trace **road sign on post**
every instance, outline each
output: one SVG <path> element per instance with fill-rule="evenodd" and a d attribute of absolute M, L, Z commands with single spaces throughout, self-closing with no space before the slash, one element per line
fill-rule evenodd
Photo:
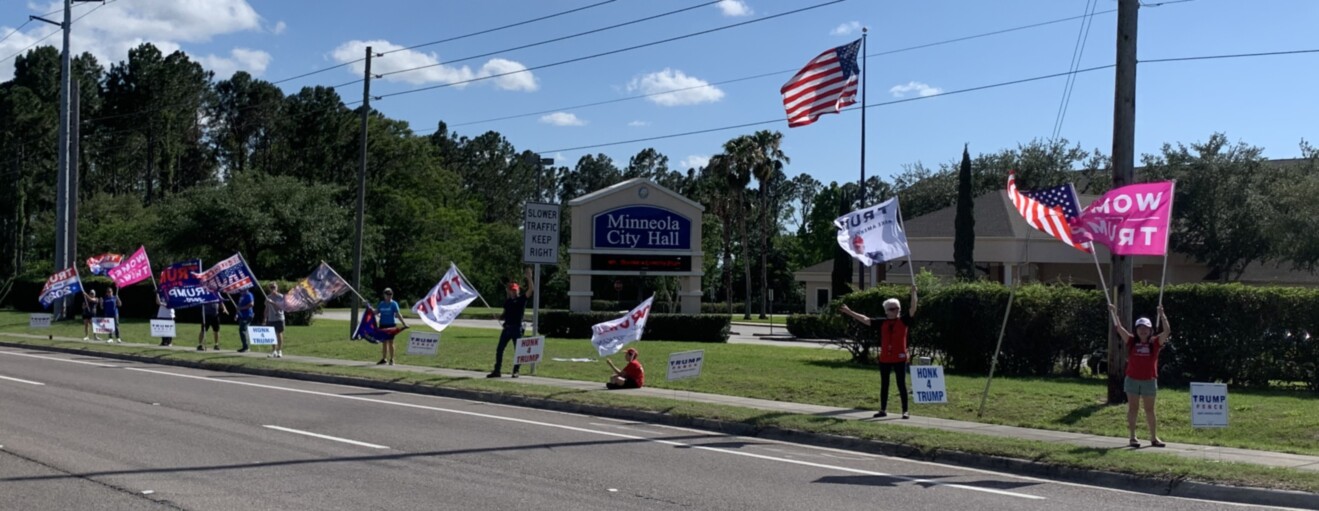
<path fill-rule="evenodd" d="M 557 264 L 558 260 L 559 235 L 560 229 L 560 208 L 558 204 L 527 203 L 524 212 L 524 253 L 523 262 L 529 264 Z"/>

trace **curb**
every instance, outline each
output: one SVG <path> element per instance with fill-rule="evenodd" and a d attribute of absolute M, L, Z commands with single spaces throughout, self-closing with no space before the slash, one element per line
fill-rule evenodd
<path fill-rule="evenodd" d="M 1246 504 L 1319 510 L 1319 494 L 1296 491 L 1230 486 L 1174 479 L 1161 479 L 1104 471 L 1075 468 L 1021 459 L 943 450 L 925 451 L 901 444 L 836 435 L 808 432 L 719 420 L 675 416 L 659 412 L 625 409 L 490 392 L 406 384 L 342 376 L 312 374 L 288 370 L 207 364 L 185 360 L 164 360 L 146 356 L 96 351 L 84 348 L 32 345 L 0 340 L 0 346 L 63 353 L 100 356 L 104 358 L 341 385 L 353 386 L 526 407 L 691 428 L 726 434 L 767 439 L 888 456 L 943 463 L 1065 482 L 1157 495 Z"/>

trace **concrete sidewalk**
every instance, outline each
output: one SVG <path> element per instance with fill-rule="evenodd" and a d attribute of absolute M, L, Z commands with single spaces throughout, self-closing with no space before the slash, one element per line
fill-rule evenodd
<path fill-rule="evenodd" d="M 862 410 L 663 389 L 649 387 L 642 389 L 611 391 L 674 400 L 734 406 L 773 412 L 823 416 L 860 421 L 887 422 L 908 426 L 1074 445 L 1087 448 L 1128 449 L 1126 438 L 1114 437 L 996 425 L 925 417 L 919 416 L 920 408 L 916 408 L 912 419 L 902 420 L 898 412 L 881 419 L 872 418 L 874 410 Z M 1217 461 L 1242 463 L 1319 472 L 1319 456 L 1313 456 L 1169 442 L 1166 448 L 1151 448 L 1146 438 L 1138 452 L 1150 452 Z M 477 379 L 486 377 L 482 372 L 415 366 L 378 366 L 371 362 L 289 355 L 282 360 L 333 366 L 373 368 L 383 371 L 440 375 L 448 377 Z M 567 380 L 524 375 L 516 379 L 504 377 L 505 381 L 528 385 L 537 385 L 584 391 L 605 391 L 603 383 Z M 166 350 L 196 352 L 192 346 L 161 347 L 149 344 L 124 343 L 119 345 Z M 47 339 L 44 335 L 0 333 L 0 337 Z M 243 354 L 227 351 L 226 355 L 266 358 L 267 352 L 251 352 Z M 85 342 L 74 338 L 55 336 L 55 340 L 70 341 L 72 345 L 102 344 Z"/>

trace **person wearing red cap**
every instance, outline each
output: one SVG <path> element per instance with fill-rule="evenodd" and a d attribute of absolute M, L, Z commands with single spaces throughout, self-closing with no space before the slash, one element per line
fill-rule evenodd
<path fill-rule="evenodd" d="M 638 359 L 638 352 L 633 348 L 628 348 L 625 352 L 625 358 L 628 362 L 623 369 L 617 368 L 610 359 L 606 358 L 606 361 L 614 373 L 605 386 L 609 389 L 632 389 L 644 387 L 644 369 Z"/>
<path fill-rule="evenodd" d="M 1127 364 L 1124 388 L 1128 398 L 1128 408 L 1127 419 L 1129 431 L 1129 445 L 1134 448 L 1139 448 L 1140 444 L 1136 436 L 1136 424 L 1140 409 L 1144 409 L 1152 447 L 1166 447 L 1156 434 L 1155 400 L 1157 392 L 1158 360 L 1160 351 L 1166 344 L 1171 335 L 1170 326 L 1161 305 L 1157 310 L 1162 329 L 1157 336 L 1153 336 L 1153 326 L 1149 318 L 1141 317 L 1136 322 L 1135 335 L 1125 329 L 1118 318 L 1117 309 L 1114 305 L 1109 305 L 1110 312 L 1115 328 L 1125 341 L 1127 353 Z"/>
<path fill-rule="evenodd" d="M 524 293 L 515 281 L 510 281 L 507 288 L 507 296 L 503 306 L 503 311 L 500 318 L 503 326 L 499 340 L 494 368 L 487 378 L 500 378 L 504 353 L 509 343 L 515 340 L 523 334 L 522 322 L 527 304 L 534 292 L 534 282 L 531 269 L 527 268 L 525 272 L 527 287 Z M 520 365 L 515 364 L 512 373 L 512 377 L 518 377 Z"/>

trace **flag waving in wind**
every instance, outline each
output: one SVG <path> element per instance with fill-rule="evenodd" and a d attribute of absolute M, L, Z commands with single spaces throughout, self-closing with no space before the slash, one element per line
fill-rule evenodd
<path fill-rule="evenodd" d="M 622 347 L 631 342 L 640 340 L 643 334 L 648 320 L 654 297 L 653 295 L 621 318 L 593 325 L 591 342 L 596 348 L 601 357 L 607 356 L 617 353 Z"/>
<path fill-rule="evenodd" d="M 1172 205 L 1176 182 L 1166 181 L 1135 184 L 1110 190 L 1086 208 L 1074 222 L 1078 237 L 1104 245 L 1115 255 L 1145 255 L 1166 256 L 1168 239 L 1171 226 Z"/>
<path fill-rule="evenodd" d="M 144 246 L 140 246 L 130 257 L 115 267 L 106 271 L 107 276 L 112 279 L 117 287 L 126 287 L 152 277 L 152 272 L 150 262 Z"/>
<path fill-rule="evenodd" d="M 1069 184 L 1046 189 L 1031 191 L 1021 191 L 1016 187 L 1015 172 L 1010 172 L 1008 180 L 1008 194 L 1014 206 L 1030 226 L 1046 233 L 1083 252 L 1090 252 L 1090 244 L 1078 241 L 1074 235 L 1071 222 L 1079 216 L 1080 208 L 1073 185 Z"/>
<path fill-rule="evenodd" d="M 103 275 L 109 270 L 114 268 L 119 265 L 123 258 L 122 254 L 104 253 L 103 254 L 91 257 L 86 260 L 86 264 L 93 275 Z"/>
<path fill-rule="evenodd" d="M 786 83 L 780 88 L 790 128 L 808 125 L 815 122 L 819 115 L 837 113 L 843 108 L 856 103 L 860 71 L 857 60 L 863 42 L 859 39 L 852 43 L 828 50 L 813 59 Z"/>
<path fill-rule="evenodd" d="M 82 292 L 81 282 L 75 266 L 71 267 L 51 275 L 48 279 L 45 284 L 39 298 L 43 307 L 49 308 L 54 301 L 67 296 Z"/>
<path fill-rule="evenodd" d="M 376 324 L 376 315 L 374 310 L 369 305 L 364 311 L 361 319 L 356 330 L 350 340 L 364 339 L 371 343 L 376 343 L 386 341 L 391 341 L 401 332 L 407 329 L 407 326 L 399 327 L 380 328 Z"/>
<path fill-rule="evenodd" d="M 205 288 L 218 293 L 232 294 L 257 285 L 257 279 L 240 254 L 236 254 L 219 262 L 204 272 L 197 275 Z"/>
<path fill-rule="evenodd" d="M 285 312 L 298 312 L 312 309 L 325 302 L 343 294 L 350 289 L 350 285 L 325 262 L 321 262 L 319 266 L 307 277 L 298 282 L 285 296 L 284 307 Z"/>
<path fill-rule="evenodd" d="M 850 213 L 836 219 L 834 223 L 838 230 L 837 241 L 844 250 L 867 266 L 907 256 L 910 252 L 905 232 L 898 219 L 899 211 L 899 198 L 895 197 L 880 204 Z"/>
<path fill-rule="evenodd" d="M 441 280 L 430 291 L 427 296 L 416 302 L 412 309 L 427 325 L 439 332 L 444 331 L 470 303 L 478 298 L 477 292 L 465 281 L 455 265 L 451 264 L 450 268 Z"/>

